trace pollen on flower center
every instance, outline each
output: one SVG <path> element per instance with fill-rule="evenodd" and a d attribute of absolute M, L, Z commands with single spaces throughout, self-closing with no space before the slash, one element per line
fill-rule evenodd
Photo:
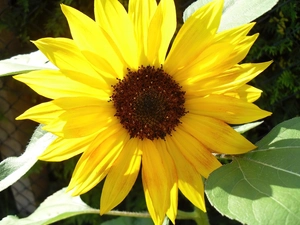
<path fill-rule="evenodd" d="M 137 71 L 131 71 L 129 68 L 127 74 L 122 80 L 118 79 L 118 83 L 116 85 L 112 85 L 113 89 L 113 95 L 110 97 L 113 102 L 116 112 L 115 116 L 119 118 L 120 122 L 129 133 L 131 138 L 136 137 L 142 139 L 147 138 L 151 140 L 158 139 L 164 139 L 167 134 L 171 135 L 171 133 L 180 122 L 180 118 L 187 113 L 184 106 L 185 100 L 185 93 L 175 80 L 161 68 L 156 68 L 152 66 L 143 67 L 142 65 Z"/>

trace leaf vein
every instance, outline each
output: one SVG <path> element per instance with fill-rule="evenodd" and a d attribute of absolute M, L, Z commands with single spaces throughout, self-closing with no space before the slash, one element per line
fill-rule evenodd
<path fill-rule="evenodd" d="M 294 175 L 298 177 L 300 177 L 300 174 L 294 172 L 281 168 L 268 164 L 255 160 L 248 158 L 243 158 L 250 161 L 251 161 L 255 163 L 260 164 L 264 166 L 269 167 L 273 169 L 278 170 L 283 172 L 288 173 L 292 175 Z"/>
<path fill-rule="evenodd" d="M 255 186 L 250 183 L 250 182 L 246 177 L 241 165 L 239 161 L 237 159 L 237 162 L 242 173 L 245 180 L 246 181 L 247 181 L 250 186 L 257 191 L 262 194 L 268 197 L 270 197 L 270 198 L 281 206 L 288 212 L 292 215 L 296 217 L 300 222 L 300 217 L 298 216 L 294 213 L 282 203 L 275 198 L 273 196 L 261 191 L 255 187 Z M 254 159 L 253 161 L 255 162 Z"/>
<path fill-rule="evenodd" d="M 300 150 L 300 146 L 291 146 L 277 147 L 271 148 L 273 147 L 268 146 L 268 148 L 264 148 L 255 150 L 255 151 L 249 153 L 261 152 L 268 151 L 282 150 L 287 149 L 292 149 L 290 148 L 294 149 L 299 148 Z"/>

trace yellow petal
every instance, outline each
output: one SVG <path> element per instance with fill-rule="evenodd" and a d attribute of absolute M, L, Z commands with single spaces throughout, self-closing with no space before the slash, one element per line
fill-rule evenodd
<path fill-rule="evenodd" d="M 225 30 L 216 34 L 214 38 L 215 43 L 216 42 L 224 40 L 230 40 L 232 44 L 233 43 L 237 43 L 239 39 L 243 36 L 246 36 L 253 27 L 255 24 L 255 22 L 251 22 L 253 23 L 244 24 L 231 29 Z"/>
<path fill-rule="evenodd" d="M 99 183 L 107 174 L 122 150 L 124 146 L 129 139 L 129 136 L 125 130 L 123 129 L 115 132 L 102 141 L 100 145 L 95 148 L 93 142 L 88 150 L 84 152 L 77 164 L 72 177 L 71 181 L 69 185 L 68 190 L 73 190 L 71 195 L 80 195 L 88 191 Z M 95 138 L 104 139 L 99 136 Z M 95 141 L 98 142 L 98 140 Z"/>
<path fill-rule="evenodd" d="M 205 78 L 214 79 L 215 76 L 219 76 L 220 73 L 231 68 L 244 59 L 248 53 L 251 47 L 257 38 L 258 34 L 255 35 L 238 38 L 235 44 L 230 40 L 225 39 L 215 43 L 208 47 L 194 60 L 194 64 L 181 70 L 176 76 L 176 80 L 185 82 L 186 79 L 190 82 L 196 82 Z"/>
<path fill-rule="evenodd" d="M 165 63 L 164 66 L 166 72 L 173 75 L 176 79 L 177 72 L 194 61 L 194 60 L 211 42 L 219 26 L 222 12 L 223 5 L 223 1 L 213 1 L 209 3 L 202 7 L 189 17 L 187 21 L 183 25 L 177 35 L 172 46 Z"/>
<path fill-rule="evenodd" d="M 191 98 L 186 100 L 185 104 L 186 110 L 193 114 L 206 116 L 218 119 L 230 124 L 239 124 L 252 122 L 265 117 L 271 115 L 271 113 L 260 109 L 260 108 L 253 104 L 236 98 L 223 95 L 211 95 L 201 98 Z"/>
<path fill-rule="evenodd" d="M 260 98 L 262 92 L 261 90 L 249 85 L 244 85 L 239 88 L 235 90 L 227 92 L 224 93 L 224 95 L 233 97 L 249 102 L 253 102 Z"/>
<path fill-rule="evenodd" d="M 231 65 L 230 67 L 238 63 L 245 58 L 245 57 L 248 53 L 251 47 L 257 38 L 259 34 L 255 34 L 251 36 L 246 36 L 249 31 L 253 27 L 254 23 L 249 23 L 251 24 L 247 24 L 228 30 L 224 31 L 220 33 L 216 34 L 215 39 L 214 37 L 214 42 L 218 43 L 219 42 L 223 43 L 228 41 L 231 45 L 235 46 L 231 56 L 223 60 L 222 64 L 227 64 Z"/>
<path fill-rule="evenodd" d="M 148 35 L 148 50 L 147 55 L 150 65 L 155 65 L 153 66 L 160 67 L 164 63 L 167 51 L 171 40 L 174 34 L 176 27 L 176 12 L 174 2 L 173 0 L 161 0 L 150 23 Z"/>
<path fill-rule="evenodd" d="M 71 71 L 74 73 L 79 73 L 83 74 L 83 79 L 79 80 L 93 79 L 94 83 L 97 84 L 97 88 L 101 88 L 106 85 L 103 79 L 100 74 L 95 71 L 83 55 L 76 45 L 73 40 L 65 38 L 43 38 L 33 42 L 43 53 L 53 64 L 61 70 Z"/>
<path fill-rule="evenodd" d="M 152 219 L 156 225 L 161 225 L 163 221 L 167 211 L 170 205 L 170 192 L 173 186 L 170 182 L 172 178 L 169 171 L 171 165 L 166 161 L 164 161 L 161 153 L 154 144 L 153 142 L 145 138 L 142 143 L 143 144 L 142 169 L 142 178 L 147 207 Z"/>
<path fill-rule="evenodd" d="M 79 11 L 71 7 L 65 5 L 61 5 L 62 10 L 68 21 L 71 33 L 74 41 L 82 53 L 100 74 L 105 74 L 105 76 L 117 77 L 122 79 L 126 70 L 127 66 L 122 57 L 120 51 L 109 36 L 97 23 L 87 16 Z"/>
<path fill-rule="evenodd" d="M 168 150 L 175 163 L 176 168 L 178 177 L 178 186 L 181 191 L 195 206 L 204 211 L 206 211 L 205 205 L 204 194 L 204 187 L 200 173 L 198 173 L 194 166 L 188 161 L 182 151 L 178 149 L 173 140 L 174 138 L 170 136 L 166 136 L 166 142 Z"/>
<path fill-rule="evenodd" d="M 258 34 L 249 37 L 245 36 L 253 26 L 253 24 L 248 24 L 230 30 L 222 32 L 222 35 L 216 34 L 210 45 L 209 45 L 195 56 L 192 62 L 184 67 L 176 73 L 175 77 L 177 81 L 184 82 L 188 81 L 190 82 L 194 82 L 200 79 L 211 78 L 230 68 L 244 59 L 252 45 L 257 38 Z M 224 32 L 227 35 L 223 35 Z"/>
<path fill-rule="evenodd" d="M 178 126 L 174 132 L 172 134 L 172 141 L 176 146 L 177 151 L 181 151 L 181 152 L 184 156 L 197 171 L 200 174 L 206 178 L 207 178 L 210 173 L 216 169 L 220 167 L 220 163 L 202 143 L 193 136 L 186 131 L 182 126 Z"/>
<path fill-rule="evenodd" d="M 78 108 L 88 107 L 91 106 L 96 106 L 109 107 L 112 105 L 106 101 L 104 101 L 101 99 L 93 97 L 84 97 L 78 96 L 80 97 L 64 97 L 53 100 L 52 103 L 65 110 L 72 110 Z"/>
<path fill-rule="evenodd" d="M 267 68 L 272 62 L 270 60 L 269 62 L 259 63 L 247 63 L 235 66 L 228 70 L 223 72 L 217 76 L 214 76 L 213 79 L 211 77 L 203 79 L 200 79 L 196 82 L 187 82 L 183 86 L 187 93 L 185 94 L 190 95 L 205 96 L 212 93 L 222 93 L 234 90 L 244 85 L 254 78 Z M 199 79 L 201 76 L 199 74 Z"/>
<path fill-rule="evenodd" d="M 256 146 L 254 145 L 228 125 L 222 121 L 212 118 L 203 116 L 195 115 L 189 113 L 181 118 L 182 125 L 186 131 L 197 139 L 205 146 L 213 152 L 228 154 L 242 154 L 254 149 Z"/>
<path fill-rule="evenodd" d="M 95 135 L 85 137 L 81 138 L 67 139 L 59 137 L 52 142 L 43 153 L 43 154 L 38 157 L 39 159 L 40 160 L 56 162 L 62 161 L 70 158 L 76 155 L 80 154 L 86 150 L 95 137 Z"/>
<path fill-rule="evenodd" d="M 135 36 L 137 43 L 138 51 L 139 65 L 148 65 L 149 63 L 147 57 L 147 52 L 148 34 L 148 30 L 150 23 L 151 20 L 154 14 L 157 7 L 157 5 L 156 0 L 142 0 L 144 1 L 136 0 L 130 0 L 129 3 L 128 10 L 128 14 L 133 24 L 134 28 Z"/>
<path fill-rule="evenodd" d="M 70 97 L 83 96 L 99 98 L 107 98 L 107 93 L 103 92 L 102 90 L 96 89 L 76 81 L 72 80 L 64 75 L 61 71 L 51 70 L 40 70 L 38 71 L 33 71 L 26 74 L 22 74 L 20 75 L 14 76 L 15 79 L 21 81 L 27 85 L 36 92 L 41 95 L 48 98 L 53 99 L 64 97 Z"/>
<path fill-rule="evenodd" d="M 133 138 L 127 142 L 119 156 L 113 164 L 106 178 L 102 191 L 100 205 L 100 214 L 102 215 L 109 211 L 123 201 L 128 194 L 135 182 L 139 172 L 141 163 L 141 154 L 142 156 L 140 140 Z"/>
<path fill-rule="evenodd" d="M 169 194 L 170 194 L 170 204 L 166 213 L 168 217 L 172 222 L 174 225 L 177 214 L 178 204 L 178 181 L 177 172 L 175 166 L 175 161 L 171 157 L 169 153 L 166 145 L 166 141 L 162 140 L 156 140 L 156 139 L 153 141 L 162 156 L 162 158 L 164 161 L 165 165 L 168 165 L 169 179 L 170 184 L 172 187 Z"/>
<path fill-rule="evenodd" d="M 101 76 L 101 78 L 99 74 L 97 78 L 89 75 L 86 75 L 86 73 L 82 73 L 78 71 L 66 70 L 61 70 L 62 73 L 67 77 L 71 79 L 81 83 L 97 89 L 101 91 L 102 95 L 98 96 L 98 98 L 101 98 L 102 97 L 107 100 L 112 94 L 112 90 L 111 85 L 115 84 L 116 83 L 116 79 L 114 78 Z"/>
<path fill-rule="evenodd" d="M 73 40 L 65 38 L 43 38 L 33 42 L 53 64 L 57 66 L 66 76 L 72 79 L 83 83 L 99 89 L 107 89 L 111 84 L 115 83 L 115 77 L 111 77 L 111 74 L 107 78 L 106 73 L 99 74 L 91 65 L 83 55 Z"/>
<path fill-rule="evenodd" d="M 53 133 L 59 132 L 63 132 L 65 138 L 69 138 L 82 137 L 90 135 L 96 132 L 100 131 L 110 124 L 110 125 L 114 124 L 119 123 L 118 119 L 113 116 L 115 113 L 115 109 L 110 102 L 85 98 L 68 98 L 68 105 L 74 103 L 74 107 L 71 108 L 62 113 L 58 118 L 47 125 L 43 128 L 46 130 Z M 62 131 L 59 125 L 63 122 L 64 126 Z M 81 105 L 77 104 L 81 101 L 85 101 Z"/>
<path fill-rule="evenodd" d="M 258 33 L 254 35 L 245 37 L 238 39 L 238 42 L 232 52 L 230 56 L 221 62 L 223 64 L 230 65 L 230 67 L 234 66 L 236 64 L 241 62 L 247 55 L 250 49 L 258 37 Z"/>
<path fill-rule="evenodd" d="M 76 167 L 75 168 L 73 174 L 79 174 L 84 173 L 84 169 L 87 163 L 89 163 L 89 160 L 91 160 L 90 155 L 93 154 L 94 150 L 99 148 L 100 145 L 107 139 L 109 139 L 109 137 L 121 132 L 124 128 L 119 124 L 114 124 L 116 125 L 113 125 L 100 132 L 99 133 L 95 139 L 90 144 L 89 148 L 84 152 L 82 156 L 79 160 Z M 81 179 L 79 175 L 77 180 L 73 180 L 69 186 L 69 190 L 73 188 L 73 186 L 71 186 L 84 181 L 84 179 Z"/>
<path fill-rule="evenodd" d="M 137 53 L 138 53 L 136 40 L 135 39 L 133 25 L 126 11 L 121 3 L 117 0 L 95 0 L 95 19 L 99 26 L 103 28 L 112 39 L 115 45 L 119 48 L 123 58 L 126 62 L 129 68 L 134 69 L 138 69 L 138 62 Z"/>
<path fill-rule="evenodd" d="M 22 114 L 15 119 L 18 120 L 29 119 L 37 122 L 43 124 L 47 124 L 52 122 L 54 117 L 55 119 L 65 111 L 60 107 L 55 104 L 51 101 L 50 102 L 42 103 L 31 108 L 27 110 Z"/>
<path fill-rule="evenodd" d="M 211 79 L 225 70 L 229 69 L 233 64 L 224 63 L 225 60 L 229 58 L 234 50 L 234 46 L 227 42 L 223 42 L 219 43 L 215 43 L 208 46 L 204 49 L 198 55 L 193 61 L 193 62 L 186 66 L 176 73 L 174 77 L 179 83 L 184 84 L 193 83 L 197 82 L 201 79 L 207 78 Z"/>

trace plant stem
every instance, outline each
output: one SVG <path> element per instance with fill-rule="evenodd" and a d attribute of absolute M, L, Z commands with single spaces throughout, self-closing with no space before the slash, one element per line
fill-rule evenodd
<path fill-rule="evenodd" d="M 178 209 L 178 214 L 176 218 L 176 219 L 181 220 L 190 219 L 194 220 L 197 224 L 198 225 L 209 225 L 209 221 L 206 213 L 202 211 L 195 207 L 195 210 L 192 212 L 187 212 L 179 210 Z M 132 212 L 120 211 L 112 210 L 104 214 L 106 215 L 119 216 L 131 217 L 146 218 L 150 218 L 150 214 L 147 212 Z"/>
<path fill-rule="evenodd" d="M 207 225 L 211 224 L 209 222 L 209 220 L 207 215 L 208 214 L 199 209 L 195 207 L 194 211 L 198 216 L 195 220 L 195 221 L 197 224 L 198 225 Z"/>
<path fill-rule="evenodd" d="M 147 212 L 130 212 L 122 211 L 112 210 L 106 213 L 105 214 L 105 215 L 120 216 L 131 217 L 146 218 L 150 218 L 150 214 Z"/>
<path fill-rule="evenodd" d="M 193 219 L 197 224 L 198 225 L 209 225 L 209 222 L 207 214 L 199 209 L 195 207 L 194 211 L 192 212 L 187 212 L 179 210 L 178 209 L 178 214 L 176 218 L 177 219 Z"/>

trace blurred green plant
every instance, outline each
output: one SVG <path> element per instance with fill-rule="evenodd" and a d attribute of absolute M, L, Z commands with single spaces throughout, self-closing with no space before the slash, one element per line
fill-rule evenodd
<path fill-rule="evenodd" d="M 75 0 L 11 0 L 8 5 L 6 9 L 2 10 L 1 14 L 0 27 L 0 32 L 4 30 L 8 30 L 16 34 L 18 39 L 23 43 L 27 43 L 31 40 L 37 39 L 43 37 L 46 35 L 50 35 L 54 37 L 61 36 L 70 36 L 69 30 L 65 19 L 60 9 L 60 4 L 65 4 L 70 5 L 82 11 L 88 15 L 93 16 L 93 1 Z"/>
<path fill-rule="evenodd" d="M 257 23 L 251 32 L 261 34 L 253 46 L 246 59 L 247 62 L 256 62 L 268 60 L 274 60 L 273 64 L 262 74 L 253 80 L 254 86 L 264 91 L 261 98 L 257 102 L 258 105 L 269 111 L 273 112 L 272 116 L 266 119 L 264 125 L 260 126 L 262 135 L 269 131 L 274 126 L 283 121 L 299 115 L 300 109 L 300 49 L 300 2 L 296 0 L 280 0 L 274 9 L 257 20 Z M 250 134 L 258 133 L 255 128 L 248 136 L 256 141 L 261 137 L 255 137 Z"/>

